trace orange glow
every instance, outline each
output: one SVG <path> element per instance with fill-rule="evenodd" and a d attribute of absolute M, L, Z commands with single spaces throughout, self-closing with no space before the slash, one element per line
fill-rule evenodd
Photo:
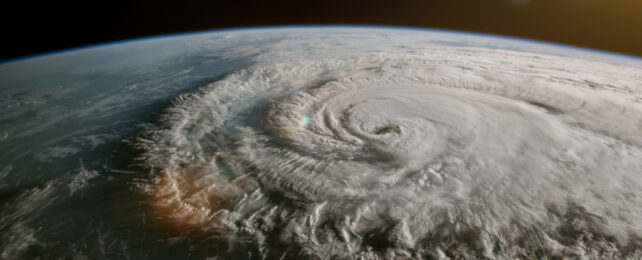
<path fill-rule="evenodd" d="M 230 207 L 232 203 L 239 193 L 237 188 L 231 184 L 222 182 L 218 182 L 204 174 L 193 171 L 183 171 L 179 173 L 175 172 L 168 172 L 156 178 L 150 186 L 149 204 L 150 210 L 154 217 L 162 226 L 179 231 L 186 231 L 207 226 L 212 220 L 212 215 L 218 211 Z"/>

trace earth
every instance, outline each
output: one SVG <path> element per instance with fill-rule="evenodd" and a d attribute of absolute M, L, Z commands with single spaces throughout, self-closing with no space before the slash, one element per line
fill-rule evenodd
<path fill-rule="evenodd" d="M 0 63 L 0 259 L 103 259 L 505 259 L 642 259 L 642 59 L 539 42 L 457 32 L 377 27 L 291 27 L 217 31 L 120 42 Z"/>

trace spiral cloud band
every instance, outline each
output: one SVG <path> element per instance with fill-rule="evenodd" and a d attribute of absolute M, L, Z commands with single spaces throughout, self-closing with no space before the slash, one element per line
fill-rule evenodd
<path fill-rule="evenodd" d="M 613 65 L 585 59 L 505 50 L 451 46 L 408 51 L 385 51 L 345 55 L 319 53 L 299 54 L 294 58 L 284 49 L 262 50 L 255 65 L 176 99 L 155 126 L 151 126 L 137 144 L 144 150 L 142 159 L 152 172 L 151 179 L 140 185 L 158 222 L 186 234 L 196 234 L 225 254 L 241 249 L 270 257 L 307 258 L 483 258 L 511 259 L 529 257 L 637 258 L 641 256 L 642 190 L 642 69 Z"/>

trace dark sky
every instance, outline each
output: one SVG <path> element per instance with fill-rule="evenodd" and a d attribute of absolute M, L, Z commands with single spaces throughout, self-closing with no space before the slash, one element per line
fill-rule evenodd
<path fill-rule="evenodd" d="M 401 0 L 379 1 L 375 0 L 309 1 L 304 0 L 292 1 L 247 0 L 209 1 L 100 1 L 68 2 L 50 1 L 43 3 L 22 0 L 19 4 L 3 5 L 0 12 L 0 21 L 3 27 L 0 60 L 111 41 L 174 33 L 236 27 L 313 24 L 348 24 L 405 26 L 447 29 L 488 33 L 548 41 L 634 55 L 642 56 L 642 0 Z"/>

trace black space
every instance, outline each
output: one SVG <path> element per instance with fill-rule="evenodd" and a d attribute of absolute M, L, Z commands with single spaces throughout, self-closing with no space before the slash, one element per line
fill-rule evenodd
<path fill-rule="evenodd" d="M 366 1 L 356 0 L 332 1 L 259 1 L 247 0 L 225 1 L 147 1 L 127 1 L 43 2 L 25 1 L 17 3 L 4 3 L 0 13 L 0 21 L 4 29 L 0 60 L 4 60 L 76 47 L 127 39 L 186 32 L 241 27 L 283 25 L 328 24 L 388 25 L 461 30 L 529 38 L 642 56 L 642 1 L 634 0 L 602 1 L 598 0 L 441 0 Z"/>

